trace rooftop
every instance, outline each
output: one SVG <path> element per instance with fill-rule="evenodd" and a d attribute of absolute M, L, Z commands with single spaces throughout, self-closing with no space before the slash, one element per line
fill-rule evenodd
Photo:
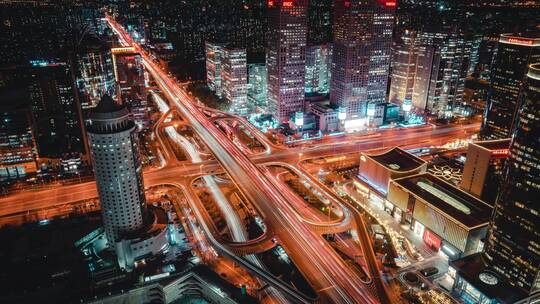
<path fill-rule="evenodd" d="M 453 261 L 449 261 L 450 266 L 456 270 L 457 274 L 483 294 L 491 299 L 495 299 L 502 303 L 514 303 L 528 296 L 520 289 L 511 285 L 504 279 L 492 272 L 483 261 L 481 253 L 478 253 L 461 258 Z"/>
<path fill-rule="evenodd" d="M 425 161 L 397 147 L 392 149 L 381 154 L 375 155 L 365 155 L 374 160 L 384 166 L 394 171 L 404 172 L 413 170 L 418 168 L 426 164 Z"/>
<path fill-rule="evenodd" d="M 499 42 L 501 43 L 511 44 L 535 47 L 540 46 L 540 32 L 536 31 L 529 31 L 531 32 L 515 33 L 511 33 L 501 34 Z"/>
<path fill-rule="evenodd" d="M 498 150 L 507 149 L 509 148 L 511 139 L 507 137 L 507 139 L 492 140 L 475 142 L 473 144 L 477 145 L 491 151 L 492 150 Z"/>
<path fill-rule="evenodd" d="M 428 173 L 424 173 L 416 175 L 393 180 L 407 190 L 459 222 L 469 228 L 471 228 L 488 223 L 492 213 L 492 207 L 478 199 L 467 193 L 436 177 Z"/>

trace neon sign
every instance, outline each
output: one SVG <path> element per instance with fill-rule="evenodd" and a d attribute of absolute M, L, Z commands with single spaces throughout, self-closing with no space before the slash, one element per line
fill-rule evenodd
<path fill-rule="evenodd" d="M 282 6 L 286 8 L 290 8 L 294 6 L 294 5 L 293 1 L 283 1 Z"/>
<path fill-rule="evenodd" d="M 516 38 L 508 38 L 508 42 L 517 44 L 528 45 L 532 45 L 533 43 L 533 41 L 532 40 Z"/>

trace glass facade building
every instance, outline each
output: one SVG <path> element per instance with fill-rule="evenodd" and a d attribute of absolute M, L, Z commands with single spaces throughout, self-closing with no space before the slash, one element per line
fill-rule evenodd
<path fill-rule="evenodd" d="M 334 8 L 334 33 L 330 93 L 331 103 L 347 109 L 347 119 L 352 119 L 365 117 L 368 103 L 384 102 L 386 98 L 387 82 L 389 73 L 391 50 L 392 32 L 394 24 L 394 12 L 397 5 L 395 1 L 382 1 L 378 0 L 364 1 L 336 1 Z"/>
<path fill-rule="evenodd" d="M 522 84 L 529 64 L 540 63 L 540 38 L 539 34 L 502 34 L 499 40 L 497 53 L 492 64 L 490 82 L 490 89 L 482 126 L 481 137 L 485 139 L 498 139 L 510 137 L 513 131 L 519 108 L 519 104 L 518 99 L 522 90 Z"/>
<path fill-rule="evenodd" d="M 540 65 L 536 64 L 529 67 L 520 100 L 521 105 L 515 130 L 512 135 L 509 158 L 492 220 L 485 247 L 484 256 L 493 270 L 506 279 L 512 285 L 520 288 L 528 294 L 532 294 L 540 289 L 540 205 L 538 201 L 540 195 Z"/>

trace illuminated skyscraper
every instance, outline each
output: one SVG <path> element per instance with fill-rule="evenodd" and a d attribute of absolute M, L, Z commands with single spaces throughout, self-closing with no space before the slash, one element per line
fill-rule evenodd
<path fill-rule="evenodd" d="M 518 34 L 514 35 L 506 34 L 501 35 L 499 40 L 497 53 L 492 64 L 490 82 L 490 90 L 485 112 L 481 133 L 481 137 L 488 139 L 498 139 L 510 137 L 513 131 L 519 108 L 519 96 L 522 89 L 522 84 L 529 64 L 540 63 L 540 35 L 537 33 L 533 34 Z"/>
<path fill-rule="evenodd" d="M 268 4 L 268 48 L 266 53 L 268 74 L 268 111 L 281 123 L 286 123 L 292 113 L 303 111 L 304 104 L 305 60 L 307 29 L 307 0 L 270 0 Z"/>
<path fill-rule="evenodd" d="M 230 104 L 230 112 L 239 115 L 247 115 L 247 109 L 247 55 L 245 49 L 229 48 L 222 48 L 221 67 L 221 76 L 223 96 Z"/>
<path fill-rule="evenodd" d="M 344 1 L 339 0 L 334 3 L 334 36 L 330 94 L 331 102 L 335 105 L 347 108 L 347 120 L 365 117 L 368 103 L 384 102 L 386 98 L 387 81 L 390 61 L 392 32 L 394 21 L 395 1 L 384 1 L 378 0 L 362 1 L 358 0 Z"/>
<path fill-rule="evenodd" d="M 116 91 L 112 55 L 109 46 L 104 42 L 93 36 L 87 36 L 77 57 L 78 75 L 78 85 L 81 97 L 81 106 L 83 110 L 89 109 L 95 107 L 103 94 L 108 94 L 114 97 L 116 96 Z"/>
<path fill-rule="evenodd" d="M 66 154 L 77 153 L 85 153 L 86 149 L 82 120 L 82 116 L 72 73 L 69 65 L 62 62 L 51 63 L 47 62 L 39 62 L 29 69 L 29 90 L 30 106 L 32 117 L 32 126 L 39 156 L 43 158 L 60 158 Z"/>
<path fill-rule="evenodd" d="M 389 100 L 400 105 L 406 100 L 412 100 L 412 106 L 421 111 L 426 110 L 436 115 L 443 116 L 450 113 L 455 106 L 461 105 L 466 77 L 470 66 L 470 56 L 473 41 L 468 39 L 461 33 L 456 33 L 453 30 L 430 32 L 420 31 L 406 31 L 396 43 L 393 50 L 392 75 Z"/>
<path fill-rule="evenodd" d="M 115 248 L 117 242 L 121 240 L 125 235 L 134 233 L 144 228 L 147 216 L 141 163 L 135 124 L 131 118 L 126 107 L 115 102 L 108 95 L 104 95 L 98 105 L 91 111 L 88 129 L 89 142 L 99 195 L 104 228 L 110 248 Z"/>
<path fill-rule="evenodd" d="M 486 243 L 484 256 L 493 270 L 498 274 L 507 279 L 509 283 L 524 290 L 528 295 L 540 290 L 540 205 L 538 201 L 540 195 L 540 63 L 529 67 L 523 87 L 523 91 L 519 98 L 521 106 L 510 146 L 510 154 L 491 224 Z"/>
<path fill-rule="evenodd" d="M 248 106 L 250 110 L 257 110 L 257 108 L 262 111 L 266 111 L 267 105 L 267 70 L 265 64 L 259 64 L 256 63 L 252 64 L 248 64 Z"/>
<path fill-rule="evenodd" d="M 323 94 L 327 94 L 329 90 L 330 71 L 332 51 L 332 47 L 331 44 L 324 44 L 320 45 L 311 45 L 307 47 L 306 54 L 306 63 L 305 86 L 305 93 L 309 94 L 314 93 Z"/>
<path fill-rule="evenodd" d="M 209 89 L 216 93 L 217 96 L 221 96 L 221 56 L 222 54 L 221 45 L 211 42 L 206 41 L 205 45 L 206 53 L 206 75 L 207 85 Z"/>

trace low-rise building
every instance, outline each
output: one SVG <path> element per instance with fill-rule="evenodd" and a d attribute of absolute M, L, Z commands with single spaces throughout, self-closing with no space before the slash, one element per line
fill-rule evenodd
<path fill-rule="evenodd" d="M 483 239 L 486 234 L 489 221 L 493 208 L 489 205 L 471 195 L 428 173 L 424 173 L 400 178 L 390 181 L 387 199 L 393 206 L 393 215 L 404 224 L 409 224 L 412 230 L 429 246 L 436 250 L 440 250 L 451 259 L 457 258 L 481 251 L 483 247 Z"/>
<path fill-rule="evenodd" d="M 427 163 L 423 160 L 397 147 L 380 154 L 372 155 L 361 152 L 359 170 L 359 175 L 357 176 L 358 182 L 365 184 L 372 190 L 383 196 L 388 193 L 388 185 L 391 179 L 403 177 L 425 172 L 427 168 Z"/>

